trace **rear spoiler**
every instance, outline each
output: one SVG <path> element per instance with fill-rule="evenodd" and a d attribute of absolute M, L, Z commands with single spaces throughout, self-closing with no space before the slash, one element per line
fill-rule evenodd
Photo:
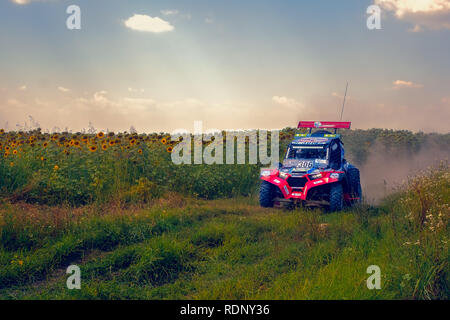
<path fill-rule="evenodd" d="M 320 121 L 300 121 L 298 125 L 298 128 L 308 128 L 312 129 L 312 128 L 333 129 L 350 129 L 351 127 L 351 122 L 340 122 Z"/>

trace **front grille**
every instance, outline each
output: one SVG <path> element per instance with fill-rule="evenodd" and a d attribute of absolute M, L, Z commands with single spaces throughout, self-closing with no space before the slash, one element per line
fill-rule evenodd
<path fill-rule="evenodd" d="M 291 188 L 303 188 L 308 180 L 304 177 L 289 177 L 287 181 Z"/>

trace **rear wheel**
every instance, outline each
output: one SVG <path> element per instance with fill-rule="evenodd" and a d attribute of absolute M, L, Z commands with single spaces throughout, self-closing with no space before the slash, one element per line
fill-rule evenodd
<path fill-rule="evenodd" d="M 343 188 L 341 183 L 332 183 L 330 187 L 330 203 L 329 210 L 333 212 L 337 211 L 341 211 L 343 208 Z"/>
<path fill-rule="evenodd" d="M 362 198 L 362 190 L 360 182 L 360 173 L 358 169 L 356 168 L 350 168 L 347 173 L 348 183 L 349 181 L 350 192 L 350 196 L 353 198 L 357 198 L 359 199 L 352 200 L 352 204 L 355 204 L 361 202 Z"/>
<path fill-rule="evenodd" d="M 266 181 L 262 181 L 260 188 L 260 195 L 259 199 L 260 201 L 260 205 L 265 208 L 273 207 L 274 205 L 274 198 L 275 192 L 274 185 Z"/>

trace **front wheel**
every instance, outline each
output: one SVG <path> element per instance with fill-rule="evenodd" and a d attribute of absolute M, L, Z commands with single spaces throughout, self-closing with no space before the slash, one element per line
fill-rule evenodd
<path fill-rule="evenodd" d="M 274 190 L 274 185 L 266 181 L 262 181 L 260 188 L 260 194 L 259 198 L 261 207 L 268 208 L 273 207 L 274 205 L 274 197 L 275 193 Z"/>
<path fill-rule="evenodd" d="M 330 187 L 330 204 L 329 209 L 331 212 L 340 211 L 343 209 L 343 189 L 342 184 L 338 183 L 332 183 Z"/>

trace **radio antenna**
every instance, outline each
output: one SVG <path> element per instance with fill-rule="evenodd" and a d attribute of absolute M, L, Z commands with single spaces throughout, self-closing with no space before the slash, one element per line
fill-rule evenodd
<path fill-rule="evenodd" d="M 342 121 L 344 110 L 346 99 L 348 88 L 349 83 L 347 82 L 345 93 L 343 103 L 340 117 L 340 121 Z"/>

